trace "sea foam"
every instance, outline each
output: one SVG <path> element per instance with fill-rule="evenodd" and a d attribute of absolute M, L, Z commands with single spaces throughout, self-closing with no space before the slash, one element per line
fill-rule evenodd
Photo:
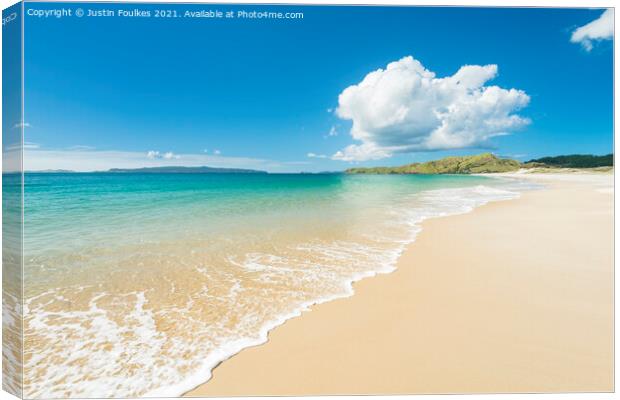
<path fill-rule="evenodd" d="M 480 185 L 472 188 L 444 189 L 427 191 L 419 195 L 418 199 L 424 206 L 411 210 L 399 210 L 393 214 L 403 213 L 407 216 L 399 222 L 409 227 L 408 236 L 392 242 L 398 243 L 397 247 L 387 250 L 368 249 L 368 247 L 354 244 L 334 243 L 330 245 L 304 244 L 297 246 L 299 250 L 317 252 L 327 258 L 356 263 L 360 255 L 372 255 L 375 262 L 374 269 L 356 273 L 341 282 L 342 288 L 341 292 L 302 303 L 292 312 L 278 316 L 263 326 L 256 339 L 242 339 L 227 344 L 209 356 L 199 370 L 189 377 L 175 385 L 156 389 L 144 395 L 146 397 L 157 397 L 178 396 L 208 381 L 212 376 L 212 370 L 218 365 L 246 348 L 267 343 L 269 332 L 287 321 L 311 310 L 313 306 L 354 295 L 354 283 L 366 278 L 395 271 L 397 261 L 407 245 L 413 242 L 421 229 L 421 223 L 427 219 L 467 213 L 480 206 L 493 201 L 511 200 L 519 197 L 519 193 L 513 189 L 534 189 L 533 185 L 528 186 L 516 184 L 509 191 Z M 270 262 L 277 258 L 272 255 L 249 254 L 242 267 L 252 270 L 268 270 L 291 271 L 286 267 L 276 268 Z M 387 240 L 391 238 L 374 236 L 375 241 Z M 268 263 L 260 263 L 261 257 Z"/>
<path fill-rule="evenodd" d="M 295 240 L 283 246 L 272 245 L 272 251 L 243 251 L 221 257 L 221 265 L 209 265 L 196 261 L 199 251 L 187 251 L 184 258 L 173 258 L 168 264 L 176 262 L 188 268 L 183 274 L 195 274 L 186 280 L 177 275 L 163 276 L 156 282 L 166 281 L 164 297 L 146 283 L 138 290 L 113 293 L 104 285 L 56 288 L 29 298 L 25 306 L 28 339 L 36 343 L 26 355 L 27 382 L 25 396 L 30 397 L 157 397 L 178 396 L 209 380 L 214 367 L 246 348 L 265 343 L 271 330 L 310 309 L 314 305 L 353 295 L 355 281 L 394 271 L 401 254 L 422 230 L 421 223 L 426 219 L 466 213 L 486 203 L 517 198 L 520 191 L 532 188 L 511 182 L 500 186 L 481 185 L 420 191 L 381 205 L 378 209 L 381 217 L 356 225 L 356 231 L 345 237 L 308 237 L 304 240 Z M 81 294 L 82 306 L 71 310 L 67 296 Z"/>

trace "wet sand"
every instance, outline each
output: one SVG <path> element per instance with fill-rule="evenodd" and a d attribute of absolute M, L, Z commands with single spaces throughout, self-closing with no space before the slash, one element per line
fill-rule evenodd
<path fill-rule="evenodd" d="M 355 295 L 318 306 L 272 331 L 266 344 L 244 350 L 215 369 L 211 380 L 185 395 L 192 396 L 369 394 L 530 392 L 607 392 L 613 390 L 613 200 L 611 175 L 555 175 L 551 176 L 526 176 L 549 185 L 546 189 L 524 193 L 520 199 L 491 203 L 464 215 L 428 220 L 417 239 L 400 258 L 397 272 L 363 280 L 355 285 Z"/>

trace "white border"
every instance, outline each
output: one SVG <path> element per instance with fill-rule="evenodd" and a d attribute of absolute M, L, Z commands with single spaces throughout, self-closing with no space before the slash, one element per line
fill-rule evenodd
<path fill-rule="evenodd" d="M 555 7 L 564 8 L 568 7 L 601 8 L 615 7 L 615 0 L 594 0 L 590 1 L 578 0 L 446 0 L 439 1 L 427 0 L 311 0 L 304 1 L 296 0 L 270 0 L 266 1 L 254 0 L 241 0 L 235 4 L 297 4 L 330 5 L 387 5 L 422 6 L 469 6 L 492 7 Z M 496 394 L 482 395 L 478 394 L 464 395 L 422 395 L 400 396 L 365 396 L 373 399 L 390 400 L 441 400 L 445 399 L 498 400 L 539 399 L 543 400 L 576 399 L 590 399 L 595 400 L 620 398 L 618 393 L 572 393 L 570 394 Z M 615 51 L 615 39 L 614 42 L 614 137 L 615 139 L 615 121 L 618 114 L 618 105 L 615 99 L 617 84 L 615 77 L 618 71 L 618 55 Z M 129 3 L 192 3 L 192 1 L 170 0 L 135 0 L 131 1 L 118 1 Z M 335 398 L 345 400 L 360 400 L 360 396 L 327 396 L 323 397 L 309 396 L 301 399 L 314 400 L 328 399 Z M 291 397 L 248 397 L 243 399 L 259 400 L 274 399 L 280 400 L 299 399 Z M 203 0 L 196 2 L 208 4 L 231 4 L 231 1 L 223 0 Z M 2 9 L 6 8 L 17 2 L 13 0 L 0 0 L 0 5 Z M 3 391 L 0 391 L 0 400 L 16 399 L 15 397 Z M 70 0 L 65 2 L 96 3 L 100 1 L 88 0 Z M 614 154 L 618 154 L 618 143 L 614 140 Z M 619 174 L 615 174 L 615 186 L 620 182 Z M 616 288 L 619 283 L 618 275 L 614 274 Z M 618 375 L 615 374 L 615 387 L 618 388 Z M 619 240 L 615 236 L 614 244 L 617 249 Z M 615 352 L 615 362 L 618 366 L 618 353 Z M 617 342 L 619 335 L 615 328 L 615 341 Z M 614 204 L 616 209 L 619 201 L 616 197 Z M 619 309 L 616 297 L 615 302 L 615 310 Z M 0 112 L 0 127 L 3 120 Z M 0 44 L 1 42 L 2 34 L 0 29 Z M 0 66 L 2 60 L 0 51 Z"/>

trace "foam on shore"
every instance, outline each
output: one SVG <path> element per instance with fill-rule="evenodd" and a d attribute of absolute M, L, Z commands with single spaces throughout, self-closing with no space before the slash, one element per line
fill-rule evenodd
<path fill-rule="evenodd" d="M 170 260 L 192 268 L 180 271 L 192 276 L 165 275 L 159 279 L 166 282 L 163 296 L 146 283 L 142 286 L 125 283 L 129 289 L 112 293 L 103 285 L 57 288 L 28 299 L 25 312 L 28 329 L 38 346 L 26 356 L 26 371 L 32 374 L 25 392 L 28 397 L 154 397 L 179 396 L 210 379 L 213 368 L 245 348 L 265 343 L 271 330 L 308 310 L 314 305 L 353 295 L 355 282 L 365 278 L 394 271 L 398 258 L 421 230 L 421 223 L 426 219 L 466 213 L 488 202 L 513 199 L 519 196 L 519 191 L 533 187 L 513 182 L 490 185 L 485 185 L 420 191 L 396 200 L 381 213 L 382 218 L 369 225 L 364 221 L 352 237 L 334 240 L 312 237 L 302 241 L 292 241 L 283 247 L 273 246 L 273 251 L 248 251 L 226 256 L 220 260 L 223 266 L 196 265 L 194 250 L 182 258 Z M 74 305 L 81 294 L 84 306 L 77 310 L 65 310 L 69 294 Z M 63 348 L 64 358 L 58 359 L 58 349 Z"/>

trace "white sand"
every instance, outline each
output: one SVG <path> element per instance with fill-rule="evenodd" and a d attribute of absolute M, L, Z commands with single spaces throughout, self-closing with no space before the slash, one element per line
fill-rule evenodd
<path fill-rule="evenodd" d="M 488 204 L 469 214 L 425 221 L 421 234 L 401 258 L 396 272 L 364 280 L 355 285 L 355 296 L 324 304 L 274 330 L 267 344 L 243 351 L 215 369 L 213 379 L 187 395 L 194 396 L 446 393 L 613 391 L 613 215 L 612 176 L 603 174 L 518 174 L 518 178 L 533 179 L 546 184 L 547 189 L 525 193 L 521 199 Z"/>

